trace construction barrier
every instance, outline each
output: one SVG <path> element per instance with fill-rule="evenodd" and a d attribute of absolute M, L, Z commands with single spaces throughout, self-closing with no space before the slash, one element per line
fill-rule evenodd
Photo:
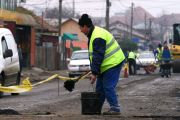
<path fill-rule="evenodd" d="M 81 80 L 88 76 L 90 73 L 83 75 L 80 79 L 79 77 L 75 78 L 72 78 L 60 76 L 57 74 L 55 74 L 51 76 L 46 79 L 36 83 L 32 85 L 29 79 L 29 77 L 25 78 L 27 79 L 22 80 L 22 84 L 20 85 L 9 86 L 5 87 L 7 86 L 1 86 L 0 84 L 0 90 L 1 92 L 12 93 L 21 93 L 31 91 L 33 88 L 34 87 L 41 84 L 48 82 L 57 78 L 57 79 L 62 80 L 66 80 L 64 81 L 69 80 Z"/>
<path fill-rule="evenodd" d="M 124 78 L 128 78 L 128 63 L 125 63 L 124 66 Z"/>

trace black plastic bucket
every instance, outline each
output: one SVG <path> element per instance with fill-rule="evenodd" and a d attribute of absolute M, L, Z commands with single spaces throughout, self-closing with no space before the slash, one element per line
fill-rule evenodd
<path fill-rule="evenodd" d="M 101 114 L 101 110 L 100 99 L 100 93 L 92 92 L 82 92 L 81 95 L 82 112 L 82 114 L 86 115 Z"/>

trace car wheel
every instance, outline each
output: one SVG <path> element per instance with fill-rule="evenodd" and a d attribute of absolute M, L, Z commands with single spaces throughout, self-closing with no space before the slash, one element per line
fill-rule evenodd
<path fill-rule="evenodd" d="M 16 85 L 20 85 L 21 76 L 21 72 L 18 72 L 16 81 Z M 12 97 L 13 96 L 19 95 L 19 93 L 11 93 Z"/>
<path fill-rule="evenodd" d="M 0 74 L 0 82 L 1 86 L 4 86 L 5 85 L 5 81 L 3 76 L 4 75 Z M 0 98 L 4 97 L 3 96 L 3 92 L 0 91 Z"/>

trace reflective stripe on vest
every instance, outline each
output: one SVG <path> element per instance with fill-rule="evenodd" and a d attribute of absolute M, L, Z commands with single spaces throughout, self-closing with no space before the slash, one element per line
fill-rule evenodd
<path fill-rule="evenodd" d="M 114 37 L 113 39 L 111 39 L 110 43 L 106 45 L 106 49 L 108 49 L 115 41 Z"/>
<path fill-rule="evenodd" d="M 119 50 L 120 50 L 120 47 L 118 47 L 109 53 L 105 55 L 104 59 L 106 59 L 111 56 Z"/>
<path fill-rule="evenodd" d="M 118 47 L 109 53 L 104 56 L 104 60 L 105 59 L 109 57 L 115 53 L 122 48 L 119 47 L 118 45 Z M 106 49 L 108 49 L 115 41 L 115 39 L 113 38 L 110 43 L 106 45 Z M 92 56 L 92 52 L 89 52 L 89 55 Z"/>
<path fill-rule="evenodd" d="M 124 54 L 121 49 L 119 45 L 115 39 L 113 38 L 112 34 L 111 34 L 106 30 L 102 28 L 96 27 L 95 28 L 91 36 L 89 46 L 89 50 L 90 60 L 92 63 L 93 55 L 93 41 L 97 38 L 101 38 L 105 40 L 106 42 L 106 49 L 104 59 L 101 65 L 100 72 L 101 70 L 101 73 L 108 69 L 113 67 L 121 63 L 125 58 Z"/>

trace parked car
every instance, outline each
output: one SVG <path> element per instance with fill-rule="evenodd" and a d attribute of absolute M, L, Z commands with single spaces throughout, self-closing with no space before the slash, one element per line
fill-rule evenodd
<path fill-rule="evenodd" d="M 157 61 L 155 58 L 155 57 L 152 51 L 147 51 L 143 52 L 139 53 L 139 54 L 136 59 L 137 70 L 138 69 L 142 68 L 140 67 L 145 67 L 149 65 L 155 64 Z"/>
<path fill-rule="evenodd" d="M 77 75 L 80 75 L 89 70 L 90 70 L 90 63 L 88 50 L 77 50 L 79 51 L 75 51 L 73 52 L 69 63 L 68 66 L 69 77 L 73 77 Z"/>
<path fill-rule="evenodd" d="M 12 34 L 9 29 L 4 28 L 0 28 L 0 41 L 1 39 L 0 46 L 0 82 L 1 86 L 19 85 L 20 84 L 21 70 L 20 72 L 19 57 L 17 47 L 17 45 L 14 38 Z M 0 92 L 0 97 L 4 96 L 3 95 L 3 92 Z M 17 93 L 12 93 L 12 95 L 17 95 Z"/>

